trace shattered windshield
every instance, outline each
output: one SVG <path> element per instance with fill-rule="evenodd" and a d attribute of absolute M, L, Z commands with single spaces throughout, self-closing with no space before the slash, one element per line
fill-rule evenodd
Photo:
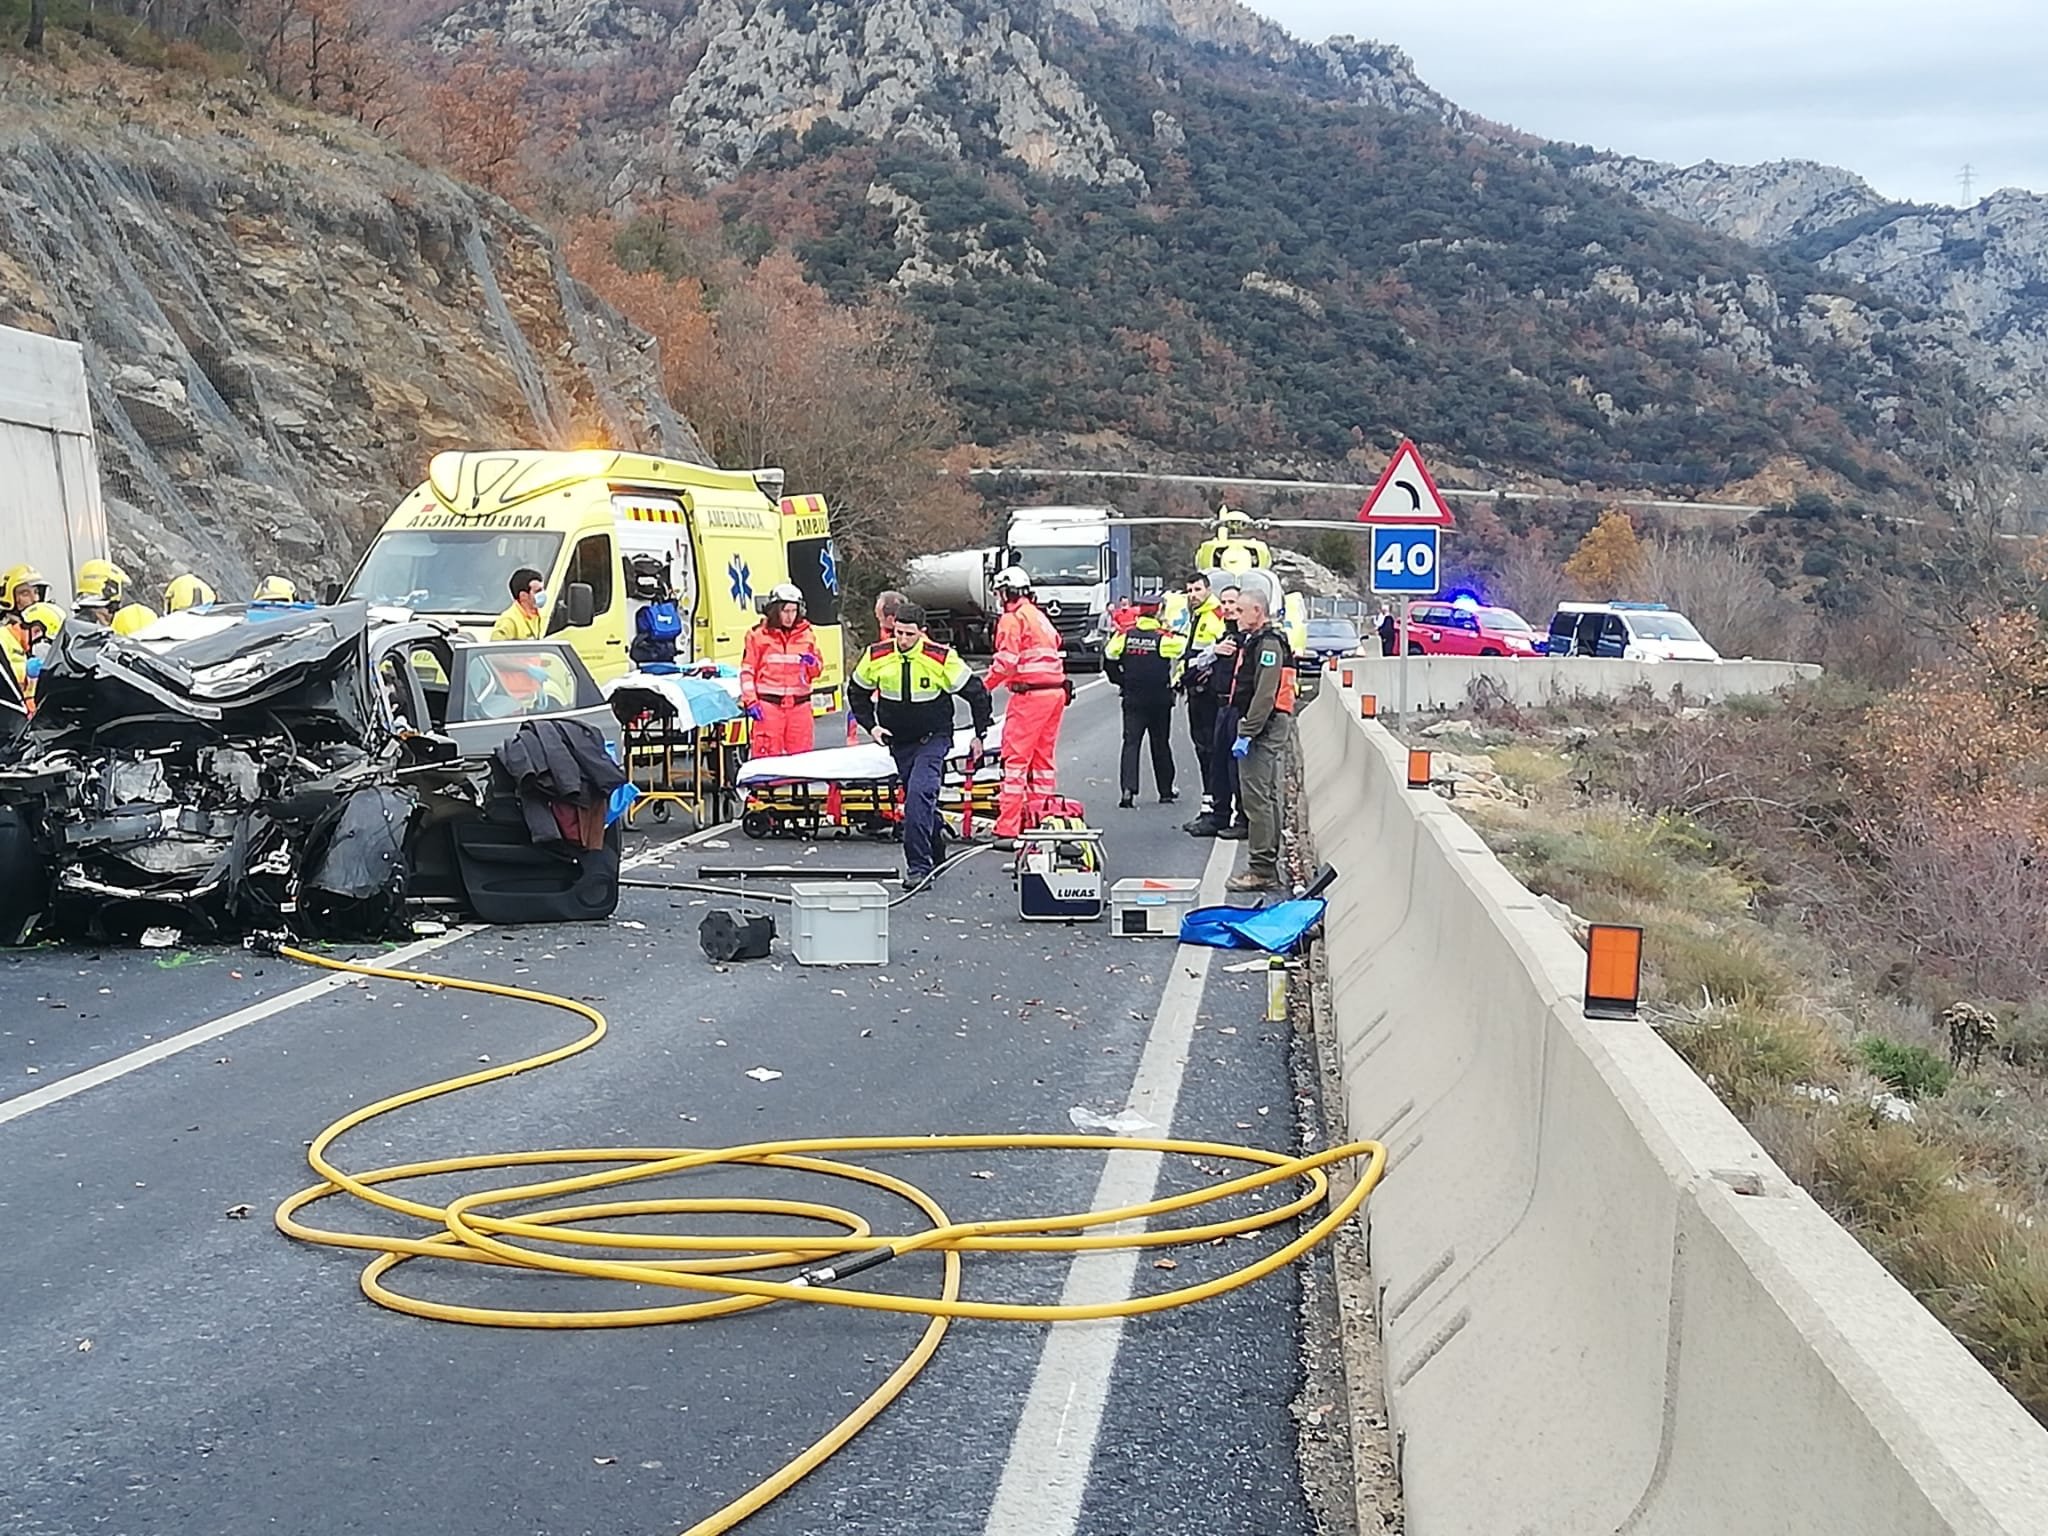
<path fill-rule="evenodd" d="M 523 566 L 551 576 L 565 537 L 561 533 L 531 530 L 407 529 L 385 532 L 376 540 L 346 595 L 375 604 L 403 607 L 421 613 L 453 615 L 495 615 L 509 605 L 509 578 Z"/>

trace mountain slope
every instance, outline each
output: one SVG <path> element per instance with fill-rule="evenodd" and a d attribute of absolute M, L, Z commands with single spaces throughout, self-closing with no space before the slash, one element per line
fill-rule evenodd
<path fill-rule="evenodd" d="M 1588 155 L 1576 172 L 1586 179 L 1627 192 L 1655 208 L 1816 264 L 1821 270 L 1956 322 L 1958 354 L 1971 380 L 2035 423 L 2048 414 L 2048 195 L 2005 189 L 1963 210 L 1888 202 L 1849 171 L 1794 160 L 1739 168 L 1708 163 L 1682 168 L 1651 161 Z"/>
<path fill-rule="evenodd" d="M 704 457 L 695 435 L 664 400 L 648 340 L 574 285 L 549 235 L 506 205 L 420 167 L 348 122 L 297 113 L 247 84 L 197 84 L 169 93 L 156 76 L 77 58 L 64 67 L 9 66 L 0 100 L 0 323 L 74 337 L 84 342 L 114 545 L 124 564 L 147 581 L 194 569 L 227 594 L 246 595 L 259 572 L 281 569 L 307 589 L 338 574 L 439 448 L 503 441 L 568 445 L 586 437 Z"/>
<path fill-rule="evenodd" d="M 1788 255 L 1766 254 L 1651 211 L 1428 91 L 1398 50 L 1343 39 L 1303 46 L 1226 0 L 711 0 L 662 11 L 681 79 L 670 106 L 671 146 L 714 191 L 730 222 L 794 241 L 813 273 L 842 297 L 891 290 L 932 324 L 940 365 L 979 442 L 992 446 L 1111 434 L 1129 454 L 1269 463 L 1374 459 L 1403 431 L 1477 472 L 1621 485 L 1714 486 L 1789 464 L 1791 478 L 1839 490 L 1911 486 L 1969 408 L 1943 329 Z M 626 28 L 651 0 L 539 0 L 519 24 L 613 16 Z M 457 38 L 505 10 L 499 0 L 479 0 L 450 19 Z"/>

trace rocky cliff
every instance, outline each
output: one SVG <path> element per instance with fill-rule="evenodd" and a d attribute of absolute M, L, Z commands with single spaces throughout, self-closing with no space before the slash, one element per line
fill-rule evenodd
<path fill-rule="evenodd" d="M 117 68 L 0 67 L 0 321 L 84 342 L 116 555 L 153 583 L 190 568 L 231 596 L 246 595 L 258 574 L 279 570 L 310 586 L 343 572 L 386 512 L 445 447 L 616 442 L 702 458 L 702 446 L 661 396 L 652 344 L 574 284 L 547 233 L 505 205 L 409 162 L 386 143 L 329 118 L 301 114 L 245 84 L 165 83 Z"/>
<path fill-rule="evenodd" d="M 2048 417 L 2048 196 L 2008 188 L 1965 209 L 1890 203 L 1849 171 L 1798 160 L 1751 166 L 1697 165 L 1683 168 L 1646 160 L 1598 155 L 1575 167 L 1581 178 L 1628 192 L 1652 207 L 1758 245 L 1784 250 L 1829 272 L 1947 321 L 1969 376 L 2028 422 Z"/>

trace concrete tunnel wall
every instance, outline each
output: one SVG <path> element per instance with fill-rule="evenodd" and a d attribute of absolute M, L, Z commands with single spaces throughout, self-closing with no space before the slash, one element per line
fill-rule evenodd
<path fill-rule="evenodd" d="M 1689 1068 L 1641 1022 L 1588 1020 L 1581 1009 L 1586 956 L 1443 798 L 1405 788 L 1405 750 L 1334 679 L 1301 719 L 1308 817 L 1319 856 L 1335 866 L 1326 944 L 1351 1135 L 1387 1142 L 1390 1171 L 1364 1212 L 1412 1536 L 1718 1536 L 2048 1532 L 2048 1435 L 1872 1257 L 1786 1176 Z"/>
<path fill-rule="evenodd" d="M 1581 696 L 1616 698 L 1643 686 L 1665 699 L 1680 691 L 1689 700 L 1711 702 L 1735 696 L 1772 692 L 1793 682 L 1819 677 L 1823 669 L 1817 665 L 1772 661 L 1672 662 L 1649 663 L 1595 658 L 1416 656 L 1407 658 L 1409 708 L 1425 710 L 1458 710 L 1470 707 L 1473 681 L 1487 678 L 1490 695 L 1520 707 L 1536 707 Z M 1335 676 L 1351 668 L 1357 689 L 1377 696 L 1382 712 L 1393 712 L 1399 695 L 1401 658 L 1377 656 L 1346 658 L 1336 663 Z"/>

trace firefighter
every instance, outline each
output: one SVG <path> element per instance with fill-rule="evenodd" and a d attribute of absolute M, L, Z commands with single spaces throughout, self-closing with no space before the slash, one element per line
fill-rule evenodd
<path fill-rule="evenodd" d="M 164 595 L 166 614 L 190 609 L 210 607 L 218 598 L 209 584 L 195 575 L 188 573 L 174 578 L 166 587 Z"/>
<path fill-rule="evenodd" d="M 1103 655 L 1107 679 L 1120 689 L 1122 700 L 1122 739 L 1120 768 L 1121 808 L 1134 807 L 1138 790 L 1140 748 L 1148 735 L 1155 784 L 1161 804 L 1174 803 L 1176 770 L 1171 741 L 1174 674 L 1186 648 L 1186 638 L 1160 621 L 1158 598 L 1138 599 L 1136 614 L 1128 628 L 1110 636 Z"/>
<path fill-rule="evenodd" d="M 125 571 L 110 560 L 94 559 L 82 563 L 77 573 L 79 593 L 95 591 L 104 596 L 110 616 L 106 621 L 118 634 L 131 635 L 155 622 L 159 615 L 146 604 L 127 600 L 131 579 Z"/>
<path fill-rule="evenodd" d="M 1239 601 L 1242 650 L 1238 668 L 1238 697 L 1244 702 L 1230 753 L 1239 765 L 1242 795 L 1249 824 L 1247 873 L 1230 879 L 1228 889 L 1239 892 L 1266 892 L 1280 887 L 1281 824 L 1286 762 L 1294 737 L 1296 674 L 1286 637 L 1269 612 L 1266 591 L 1247 586 Z"/>
<path fill-rule="evenodd" d="M 741 705 L 753 723 L 750 752 L 753 757 L 779 756 L 812 751 L 814 735 L 810 685 L 823 671 L 823 658 L 812 627 L 807 621 L 801 591 L 792 583 L 780 583 L 768 593 L 762 619 L 746 636 L 739 673 Z"/>
<path fill-rule="evenodd" d="M 24 563 L 10 568 L 0 579 L 0 608 L 17 617 L 30 606 L 48 600 L 48 581 L 31 565 Z"/>
<path fill-rule="evenodd" d="M 996 847 L 1014 851 L 1026 821 L 1057 789 L 1056 748 L 1062 714 L 1074 691 L 1065 676 L 1058 631 L 1034 602 L 1029 574 L 1013 565 L 996 574 L 993 587 L 1004 611 L 996 629 L 994 657 L 984 680 L 990 690 L 1007 685 L 1011 694 L 1002 737 L 1003 772 L 996 829 Z"/>
<path fill-rule="evenodd" d="M 1204 825 L 1213 830 L 1212 746 L 1216 733 L 1217 695 L 1208 685 L 1212 649 L 1225 635 L 1226 623 L 1206 572 L 1196 571 L 1184 582 L 1186 599 L 1181 622 L 1185 641 L 1184 660 L 1175 669 L 1176 683 L 1187 698 L 1189 734 L 1194 748 L 1202 792 L 1198 816 L 1183 829 L 1201 836 Z"/>
<path fill-rule="evenodd" d="M 111 627 L 114 615 L 113 600 L 105 590 L 82 587 L 75 596 L 72 611 L 75 618 L 88 623 L 105 627 Z"/>
<path fill-rule="evenodd" d="M 953 648 L 930 641 L 924 634 L 925 610 L 906 601 L 898 605 L 891 619 L 891 634 L 866 651 L 849 678 L 848 696 L 853 717 L 879 743 L 890 749 L 904 793 L 905 888 L 923 884 L 944 859 L 938 795 L 954 736 L 954 695 L 965 697 L 972 719 L 974 760 L 980 757 L 993 714 L 990 692 Z"/>
<path fill-rule="evenodd" d="M 21 692 L 27 713 L 33 717 L 36 705 L 37 682 L 42 669 L 44 652 L 61 628 L 64 617 L 62 611 L 53 604 L 41 600 L 21 606 L 0 630 L 0 648 Z"/>
<path fill-rule="evenodd" d="M 546 601 L 545 578 L 540 571 L 522 566 L 508 579 L 508 589 L 513 601 L 498 617 L 489 633 L 492 640 L 536 640 L 544 637 L 546 626 L 542 611 Z"/>

